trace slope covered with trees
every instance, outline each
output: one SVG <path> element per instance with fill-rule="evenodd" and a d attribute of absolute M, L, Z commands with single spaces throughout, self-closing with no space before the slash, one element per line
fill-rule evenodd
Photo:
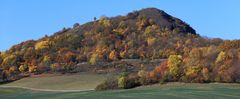
<path fill-rule="evenodd" d="M 78 68 L 78 64 L 86 62 L 93 67 L 101 66 L 100 62 L 108 62 L 117 61 L 123 59 L 137 59 L 148 60 L 169 58 L 166 68 L 162 67 L 158 67 L 169 71 L 171 77 L 171 80 L 177 81 L 185 75 L 184 79 L 197 81 L 201 78 L 193 77 L 193 74 L 198 76 L 203 72 L 215 72 L 211 75 L 218 75 L 220 72 L 227 73 L 222 71 L 233 66 L 237 67 L 239 48 L 240 44 L 239 41 L 226 41 L 219 39 L 214 39 L 204 38 L 198 35 L 194 29 L 184 22 L 177 18 L 171 16 L 161 10 L 154 8 L 149 8 L 136 11 L 130 13 L 125 16 L 107 17 L 102 17 L 98 20 L 95 20 L 81 25 L 77 23 L 71 28 L 65 28 L 51 36 L 46 36 L 38 40 L 31 40 L 20 43 L 22 44 L 15 45 L 8 50 L 0 54 L 0 77 L 1 81 L 13 80 L 25 75 L 33 73 L 58 72 L 71 72 Z M 157 79 L 159 79 L 158 74 L 166 72 L 161 69 L 152 71 L 150 74 Z M 221 69 L 213 66 L 219 66 L 223 69 Z M 223 79 L 220 75 L 217 79 Z M 204 79 L 207 75 L 202 75 Z M 222 74 L 226 76 L 231 74 Z M 211 81 L 210 78 L 206 81 Z"/>
<path fill-rule="evenodd" d="M 149 71 L 144 68 L 140 69 L 137 73 L 132 73 L 126 72 L 117 77 L 108 79 L 101 84 L 96 87 L 96 90 L 120 89 L 126 89 L 135 87 L 143 85 L 148 85 L 157 83 L 176 82 L 199 83 L 221 82 L 222 83 L 240 83 L 240 50 L 239 46 L 240 42 L 239 40 L 230 41 L 226 40 L 218 46 L 200 47 L 191 49 L 189 52 L 184 52 L 187 54 L 179 55 L 170 55 L 167 60 L 163 62 L 158 66 L 155 67 L 155 69 Z"/>

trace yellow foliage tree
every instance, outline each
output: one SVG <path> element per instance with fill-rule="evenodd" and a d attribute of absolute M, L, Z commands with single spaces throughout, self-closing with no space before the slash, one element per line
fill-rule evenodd
<path fill-rule="evenodd" d="M 146 70 L 143 64 L 141 64 L 141 70 L 138 71 L 138 76 L 141 78 L 139 80 L 141 84 L 144 84 L 142 85 L 146 84 L 147 80 L 146 82 L 148 73 Z"/>
<path fill-rule="evenodd" d="M 19 70 L 19 71 L 23 73 L 24 72 L 26 71 L 27 67 L 26 65 L 20 65 Z"/>
<path fill-rule="evenodd" d="M 120 56 L 123 60 L 126 56 L 126 51 L 122 51 L 121 53 L 120 51 Z"/>
<path fill-rule="evenodd" d="M 119 75 L 121 76 L 118 77 L 118 87 L 120 88 L 124 88 L 122 89 L 126 88 L 127 82 L 127 78 L 128 74 L 127 73 L 123 73 Z"/>
<path fill-rule="evenodd" d="M 102 17 L 99 21 L 99 23 L 105 26 L 111 26 L 111 21 L 105 17 Z"/>
<path fill-rule="evenodd" d="M 186 76 L 190 78 L 198 76 L 198 74 L 201 70 L 200 66 L 188 66 L 187 70 L 186 71 Z"/>
<path fill-rule="evenodd" d="M 95 54 L 92 54 L 90 59 L 89 62 L 89 63 L 93 65 L 97 63 L 95 62 L 97 62 L 99 57 L 98 54 L 94 53 Z"/>
<path fill-rule="evenodd" d="M 50 66 L 51 64 L 51 58 L 47 55 L 45 56 L 44 56 L 43 60 L 41 62 L 41 66 Z"/>
<path fill-rule="evenodd" d="M 121 88 L 125 88 L 126 84 L 126 77 L 119 77 L 118 80 L 118 87 Z"/>
<path fill-rule="evenodd" d="M 155 43 L 157 39 L 154 37 L 149 37 L 147 40 L 148 45 L 150 46 L 154 44 L 155 44 Z"/>
<path fill-rule="evenodd" d="M 48 56 L 44 56 L 43 61 L 46 62 L 50 61 L 50 57 Z"/>
<path fill-rule="evenodd" d="M 170 55 L 168 59 L 168 63 L 169 73 L 172 77 L 176 79 L 179 75 L 180 77 L 179 73 L 180 67 L 182 63 L 182 56 L 180 55 Z"/>
<path fill-rule="evenodd" d="M 35 49 L 38 50 L 46 48 L 49 48 L 50 46 L 50 42 L 47 40 L 43 41 L 41 41 L 37 43 L 36 42 Z"/>
<path fill-rule="evenodd" d="M 117 59 L 117 54 L 115 50 L 111 51 L 111 53 L 109 55 L 109 59 L 112 60 L 117 60 L 118 58 Z"/>
<path fill-rule="evenodd" d="M 37 66 L 30 66 L 29 68 L 29 72 L 32 73 L 36 72 L 37 70 Z"/>
<path fill-rule="evenodd" d="M 218 54 L 217 60 L 216 58 L 216 63 L 219 63 L 225 60 L 226 58 L 226 53 L 222 51 Z"/>

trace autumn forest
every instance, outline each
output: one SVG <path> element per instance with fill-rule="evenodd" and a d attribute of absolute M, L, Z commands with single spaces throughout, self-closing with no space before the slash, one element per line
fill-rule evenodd
<path fill-rule="evenodd" d="M 124 89 L 131 88 L 143 85 L 148 85 L 157 83 L 176 82 L 201 83 L 219 82 L 230 83 L 240 83 L 240 40 L 225 40 L 218 38 L 210 38 L 201 36 L 189 25 L 181 20 L 170 15 L 161 10 L 154 8 L 147 8 L 138 11 L 134 11 L 124 16 L 109 17 L 103 16 L 99 19 L 95 18 L 90 22 L 84 24 L 76 23 L 70 28 L 64 28 L 50 36 L 47 35 L 39 40 L 29 40 L 13 46 L 8 50 L 0 53 L 0 82 L 3 83 L 18 80 L 25 77 L 46 73 L 64 73 L 91 72 L 98 73 L 99 71 L 103 71 L 103 73 L 117 73 L 117 77 L 113 77 L 109 78 L 101 84 L 96 87 L 96 90 L 119 89 Z M 125 62 L 119 62 L 123 60 L 138 60 L 142 63 L 136 66 Z M 161 62 L 152 65 L 151 61 L 161 59 Z M 130 65 L 131 69 L 127 69 Z"/>

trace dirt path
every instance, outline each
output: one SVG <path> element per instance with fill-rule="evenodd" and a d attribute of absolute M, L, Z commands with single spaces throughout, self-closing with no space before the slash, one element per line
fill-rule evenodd
<path fill-rule="evenodd" d="M 14 86 L 0 86 L 0 88 L 18 88 L 31 90 L 36 91 L 43 91 L 56 92 L 76 92 L 87 91 L 91 91 L 95 89 L 91 89 L 79 90 L 56 90 L 48 89 L 44 89 L 32 88 L 28 87 Z"/>

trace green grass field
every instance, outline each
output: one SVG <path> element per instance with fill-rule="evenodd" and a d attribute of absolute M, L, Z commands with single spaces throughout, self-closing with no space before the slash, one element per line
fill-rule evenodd
<path fill-rule="evenodd" d="M 49 92 L 33 91 L 24 89 L 8 88 L 1 88 L 0 91 L 0 99 L 177 99 L 210 99 L 239 99 L 240 97 L 240 85 L 238 84 L 191 84 L 173 83 L 169 83 L 171 84 L 160 85 L 146 86 L 133 89 L 124 90 L 104 91 L 97 92 L 95 91 L 70 92 Z"/>
<path fill-rule="evenodd" d="M 80 74 L 68 75 L 64 75 L 46 74 L 48 75 L 43 75 L 39 77 L 30 77 L 21 79 L 14 82 L 2 85 L 0 85 L 1 88 L 1 86 L 16 87 L 22 87 L 32 89 L 52 90 L 92 90 L 99 84 L 104 81 L 107 75 L 91 74 Z"/>

